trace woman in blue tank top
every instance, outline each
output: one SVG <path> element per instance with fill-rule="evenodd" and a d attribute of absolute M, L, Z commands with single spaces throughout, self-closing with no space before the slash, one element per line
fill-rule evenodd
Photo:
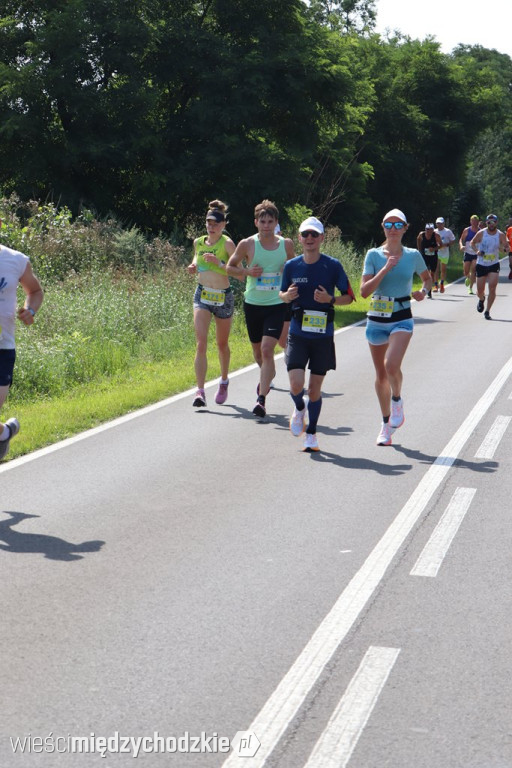
<path fill-rule="evenodd" d="M 366 334 L 376 372 L 375 386 L 382 414 L 381 430 L 377 438 L 377 445 L 391 445 L 391 434 L 404 423 L 403 403 L 401 393 L 403 378 L 401 364 L 413 333 L 414 326 L 410 304 L 411 296 L 418 301 L 423 300 L 432 286 L 431 275 L 419 250 L 403 247 L 402 239 L 409 226 L 404 213 L 398 209 L 393 209 L 387 213 L 382 222 L 385 238 L 383 245 L 369 250 L 365 257 L 360 292 L 363 299 L 372 295 L 367 323 Z M 421 277 L 424 286 L 418 291 L 411 291 L 415 272 Z"/>

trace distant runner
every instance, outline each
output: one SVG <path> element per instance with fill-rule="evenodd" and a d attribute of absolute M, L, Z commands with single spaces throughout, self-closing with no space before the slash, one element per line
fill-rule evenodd
<path fill-rule="evenodd" d="M 465 284 L 468 289 L 468 294 L 472 295 L 474 286 L 476 279 L 476 262 L 477 256 L 476 251 L 471 247 L 471 242 L 479 230 L 479 217 L 475 214 L 470 217 L 470 225 L 464 229 L 459 240 L 459 245 L 460 249 L 463 253 L 463 266 L 465 278 Z"/>
<path fill-rule="evenodd" d="M 476 281 L 478 298 L 477 311 L 480 313 L 484 311 L 485 301 L 485 284 L 488 283 L 487 307 L 484 313 L 484 318 L 491 321 L 490 310 L 495 300 L 500 268 L 500 251 L 507 253 L 507 240 L 505 234 L 499 230 L 497 225 L 498 219 L 495 214 L 489 214 L 486 219 L 486 227 L 478 232 L 471 242 L 471 247 L 477 252 Z"/>

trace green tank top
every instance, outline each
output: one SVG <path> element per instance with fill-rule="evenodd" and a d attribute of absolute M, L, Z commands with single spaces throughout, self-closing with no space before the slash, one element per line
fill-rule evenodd
<path fill-rule="evenodd" d="M 226 270 L 216 264 L 208 263 L 204 260 L 203 254 L 208 253 L 212 253 L 221 261 L 226 264 L 229 258 L 229 255 L 226 249 L 225 243 L 229 239 L 226 235 L 222 235 L 215 245 L 209 245 L 205 243 L 207 235 L 198 238 L 195 244 L 195 252 L 197 256 L 197 268 L 198 272 L 202 272 L 209 271 L 221 274 L 226 276 Z"/>
<path fill-rule="evenodd" d="M 263 306 L 281 304 L 282 302 L 279 296 L 283 268 L 287 258 L 284 239 L 280 237 L 278 247 L 273 250 L 267 250 L 262 247 L 257 234 L 252 237 L 255 243 L 255 249 L 254 258 L 251 264 L 263 267 L 264 273 L 259 277 L 246 276 L 246 289 L 244 293 L 244 298 L 247 303 Z"/>

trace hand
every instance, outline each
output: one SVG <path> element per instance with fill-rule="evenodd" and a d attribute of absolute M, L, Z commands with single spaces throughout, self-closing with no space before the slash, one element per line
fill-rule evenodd
<path fill-rule="evenodd" d="M 20 307 L 18 310 L 18 317 L 24 324 L 28 326 L 34 324 L 34 317 L 32 313 L 24 307 Z"/>
<path fill-rule="evenodd" d="M 253 265 L 247 269 L 247 275 L 254 277 L 258 277 L 262 275 L 263 273 L 263 269 L 261 266 L 257 265 Z"/>
<path fill-rule="evenodd" d="M 287 303 L 291 303 L 297 298 L 298 298 L 299 293 L 297 284 L 293 283 L 292 283 L 285 294 L 287 298 Z"/>
<path fill-rule="evenodd" d="M 386 271 L 390 271 L 393 267 L 397 265 L 401 257 L 401 255 L 392 255 L 387 258 Z"/>
<path fill-rule="evenodd" d="M 210 252 L 207 252 L 203 254 L 203 258 L 206 263 L 211 263 L 218 264 L 219 260 L 214 254 Z"/>
<path fill-rule="evenodd" d="M 187 266 L 187 270 L 190 275 L 194 275 L 197 271 L 197 265 L 194 263 L 192 263 Z"/>
<path fill-rule="evenodd" d="M 421 301 L 425 298 L 427 294 L 422 291 L 424 290 L 420 290 L 412 292 L 411 296 L 417 301 Z"/>
<path fill-rule="evenodd" d="M 316 302 L 321 303 L 330 303 L 333 297 L 329 294 L 323 286 L 319 285 L 314 292 L 314 298 Z"/>

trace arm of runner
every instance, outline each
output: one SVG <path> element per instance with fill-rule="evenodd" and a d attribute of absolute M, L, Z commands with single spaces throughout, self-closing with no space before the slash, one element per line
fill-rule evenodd
<path fill-rule="evenodd" d="M 18 318 L 26 325 L 31 325 L 34 321 L 34 315 L 41 306 L 43 299 L 43 291 L 40 282 L 33 273 L 32 268 L 30 263 L 28 263 L 22 276 L 19 281 L 25 294 L 25 301 L 23 306 L 18 308 Z"/>
<path fill-rule="evenodd" d="M 479 231 L 470 242 L 470 243 L 471 248 L 476 252 L 480 251 L 479 250 L 479 244 L 481 241 L 483 236 L 483 232 Z"/>
<path fill-rule="evenodd" d="M 246 276 L 250 275 L 256 277 L 262 274 L 263 270 L 261 266 L 255 265 L 251 266 L 254 256 L 254 240 L 251 238 L 246 238 L 238 244 L 233 254 L 228 261 L 227 266 L 227 273 L 231 276 L 243 281 Z M 242 263 L 244 260 L 247 265 L 245 268 Z"/>
<path fill-rule="evenodd" d="M 421 290 L 411 292 L 411 296 L 417 301 L 422 301 L 431 289 L 432 287 L 432 280 L 431 275 L 428 269 L 420 273 L 420 278 L 422 279 L 423 283 Z"/>

